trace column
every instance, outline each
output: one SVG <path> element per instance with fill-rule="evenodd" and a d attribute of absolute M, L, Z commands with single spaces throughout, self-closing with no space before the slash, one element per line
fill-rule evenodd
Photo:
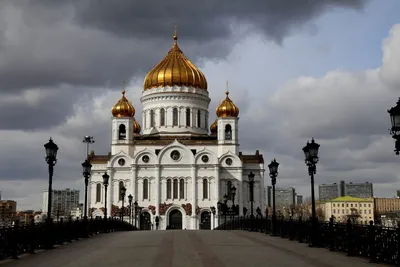
<path fill-rule="evenodd" d="M 107 172 L 110 177 L 109 178 L 109 185 L 107 189 L 107 216 L 110 217 L 111 217 L 113 199 L 114 197 L 113 190 L 114 192 L 114 172 L 111 168 L 107 168 Z"/>
<path fill-rule="evenodd" d="M 159 216 L 159 212 L 160 198 L 160 186 L 161 182 L 160 181 L 160 167 L 161 166 L 157 165 L 155 167 L 155 189 L 154 187 L 155 196 L 154 205 L 156 209 L 156 216 Z"/>
<path fill-rule="evenodd" d="M 220 186 L 219 169 L 219 165 L 215 165 L 215 175 L 214 173 L 215 178 L 214 183 L 215 181 L 215 188 L 214 197 L 216 202 L 218 202 L 220 199 Z"/>
<path fill-rule="evenodd" d="M 196 171 L 196 167 L 197 166 L 193 165 L 191 167 L 192 186 L 192 204 L 191 202 L 192 208 L 192 229 L 197 229 L 196 215 L 197 201 L 197 188 L 196 184 L 197 182 Z"/>
<path fill-rule="evenodd" d="M 260 200 L 259 198 L 260 204 L 260 208 L 263 214 L 265 213 L 265 206 L 266 198 L 264 190 L 265 185 L 264 184 L 264 174 L 265 170 L 261 169 L 263 170 L 260 170 Z"/>
<path fill-rule="evenodd" d="M 137 170 L 136 166 L 132 166 L 131 170 L 132 172 L 132 191 L 133 199 L 132 201 L 134 202 L 138 200 L 137 193 L 137 184 L 136 186 L 137 180 Z"/>
<path fill-rule="evenodd" d="M 238 177 L 239 181 L 238 182 L 239 184 L 238 189 L 239 187 L 239 192 L 238 196 L 239 196 L 238 200 L 239 208 L 239 215 L 242 216 L 243 216 L 243 209 L 244 205 L 243 196 L 244 187 L 243 184 L 243 169 L 240 168 L 238 171 Z"/>

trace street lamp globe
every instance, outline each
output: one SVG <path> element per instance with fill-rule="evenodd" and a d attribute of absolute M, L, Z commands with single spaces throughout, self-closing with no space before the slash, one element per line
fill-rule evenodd
<path fill-rule="evenodd" d="M 134 206 L 137 210 L 138 205 L 137 201 L 134 202 Z"/>
<path fill-rule="evenodd" d="M 231 188 L 231 194 L 234 195 L 236 194 L 236 188 L 237 187 L 233 186 Z"/>
<path fill-rule="evenodd" d="M 124 186 L 121 188 L 121 194 L 123 198 L 124 198 L 126 194 L 126 190 L 127 190 Z"/>
<path fill-rule="evenodd" d="M 131 205 L 133 198 L 133 196 L 131 194 L 128 196 L 128 200 Z"/>
<path fill-rule="evenodd" d="M 44 145 L 46 154 L 46 161 L 48 161 L 55 162 L 56 160 L 57 155 L 58 147 L 53 141 L 50 137 L 50 139 L 49 142 Z"/>
<path fill-rule="evenodd" d="M 213 206 L 210 208 L 213 215 L 215 215 L 216 212 L 216 208 Z"/>
<path fill-rule="evenodd" d="M 108 186 L 109 184 L 109 175 L 105 172 L 102 176 L 103 180 L 103 184 L 104 186 Z"/>
<path fill-rule="evenodd" d="M 91 168 L 92 166 L 88 160 L 86 160 L 82 163 L 83 173 L 83 174 L 85 177 L 90 175 L 91 173 Z"/>
<path fill-rule="evenodd" d="M 320 145 L 319 144 L 315 142 L 315 141 L 313 137 L 311 143 L 307 141 L 307 142 L 306 146 L 302 149 L 304 153 L 306 163 L 317 163 L 319 158 L 318 159 L 318 154 Z"/>
<path fill-rule="evenodd" d="M 390 115 L 391 123 L 392 125 L 391 132 L 395 133 L 399 131 L 400 131 L 400 97 L 395 107 L 392 107 L 392 108 L 388 110 L 388 112 Z"/>
<path fill-rule="evenodd" d="M 225 205 L 226 204 L 228 200 L 228 196 L 226 193 L 223 197 Z"/>
<path fill-rule="evenodd" d="M 254 180 L 255 174 L 251 172 L 250 172 L 248 176 L 250 182 L 254 182 Z"/>
<path fill-rule="evenodd" d="M 275 176 L 278 174 L 278 168 L 279 164 L 276 160 L 275 158 L 268 166 L 270 173 L 270 175 Z"/>

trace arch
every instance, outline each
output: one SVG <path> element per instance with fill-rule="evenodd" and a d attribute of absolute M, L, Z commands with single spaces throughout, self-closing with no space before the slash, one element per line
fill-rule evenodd
<path fill-rule="evenodd" d="M 160 126 L 165 126 L 165 110 L 166 109 L 162 108 L 160 110 Z"/>
<path fill-rule="evenodd" d="M 232 166 L 238 167 L 242 167 L 243 165 L 242 161 L 241 160 L 237 155 L 233 153 L 229 150 L 229 151 L 222 155 L 221 156 L 219 159 L 219 164 L 222 165 L 226 165 L 225 162 L 226 158 L 230 158 L 233 159 L 233 164 Z"/>
<path fill-rule="evenodd" d="M 158 163 L 161 164 L 162 159 L 163 161 L 164 156 L 169 157 L 169 156 L 168 152 L 170 152 L 177 148 L 181 149 L 184 153 L 183 158 L 185 160 L 181 160 L 180 162 L 184 161 L 184 163 L 193 164 L 194 162 L 194 156 L 192 152 L 187 146 L 183 145 L 180 143 L 175 139 L 174 142 L 173 142 L 167 146 L 166 146 L 159 152 L 158 157 Z"/>
<path fill-rule="evenodd" d="M 190 108 L 186 108 L 186 126 L 191 126 L 191 112 Z"/>
<path fill-rule="evenodd" d="M 185 189 L 185 181 L 184 179 L 180 179 L 179 182 L 179 199 L 184 199 L 185 192 L 184 187 Z"/>
<path fill-rule="evenodd" d="M 209 185 L 208 180 L 209 179 L 205 178 L 203 180 L 203 199 L 208 199 L 209 195 L 208 188 L 209 190 Z"/>
<path fill-rule="evenodd" d="M 157 155 L 152 151 L 147 148 L 145 148 L 137 153 L 134 160 L 135 164 L 140 164 L 140 162 L 142 158 L 144 155 L 148 155 L 150 159 L 149 163 L 153 163 L 157 162 Z"/>
<path fill-rule="evenodd" d="M 98 217 L 104 217 L 104 214 L 102 210 L 100 209 L 96 209 L 94 210 L 93 211 L 91 215 L 90 213 L 90 216 L 95 218 Z"/>
<path fill-rule="evenodd" d="M 147 211 L 142 211 L 140 214 L 139 223 L 140 221 L 140 230 L 151 230 L 151 216 L 149 212 Z"/>
<path fill-rule="evenodd" d="M 122 192 L 121 191 L 123 190 L 121 190 L 124 185 L 124 183 L 125 182 L 121 181 L 120 180 L 118 188 L 118 192 L 119 196 L 118 195 L 118 200 L 121 201 L 123 200 Z"/>
<path fill-rule="evenodd" d="M 167 194 L 166 198 L 168 199 L 172 199 L 172 179 L 167 179 Z"/>
<path fill-rule="evenodd" d="M 150 110 L 150 127 L 155 127 L 155 117 L 154 110 Z"/>
<path fill-rule="evenodd" d="M 178 126 L 178 108 L 173 108 L 173 126 Z"/>
<path fill-rule="evenodd" d="M 178 179 L 174 179 L 173 182 L 173 199 L 178 199 Z"/>
<path fill-rule="evenodd" d="M 168 225 L 170 229 L 182 229 L 183 223 L 183 215 L 181 211 L 177 209 L 175 209 L 171 211 L 168 216 Z"/>
<path fill-rule="evenodd" d="M 232 126 L 230 124 L 226 124 L 225 127 L 225 140 L 232 140 Z"/>
<path fill-rule="evenodd" d="M 101 202 L 101 185 L 102 184 L 98 183 L 96 185 L 96 203 L 99 202 Z"/>
<path fill-rule="evenodd" d="M 211 230 L 211 221 L 212 217 L 211 216 L 211 212 L 208 210 L 203 210 L 200 214 L 200 229 L 205 230 Z"/>
<path fill-rule="evenodd" d="M 143 189 L 142 191 L 143 195 L 143 199 L 148 199 L 149 195 L 149 181 L 147 178 L 143 180 Z"/>
<path fill-rule="evenodd" d="M 206 163 L 211 164 L 218 164 L 218 158 L 216 154 L 212 151 L 208 149 L 205 148 L 197 152 L 195 156 L 195 160 L 196 164 L 205 164 L 201 159 L 203 155 L 207 155 L 209 158 L 209 162 Z"/>
<path fill-rule="evenodd" d="M 124 158 L 126 163 L 125 164 L 123 167 L 127 167 L 131 165 L 133 162 L 132 158 L 123 151 L 121 149 L 121 151 L 114 155 L 110 158 L 107 164 L 107 167 L 112 167 L 116 166 L 121 167 L 118 165 L 116 165 L 118 161 L 120 158 Z"/>
<path fill-rule="evenodd" d="M 118 140 L 126 140 L 126 128 L 125 124 L 121 124 L 119 125 L 118 134 Z"/>

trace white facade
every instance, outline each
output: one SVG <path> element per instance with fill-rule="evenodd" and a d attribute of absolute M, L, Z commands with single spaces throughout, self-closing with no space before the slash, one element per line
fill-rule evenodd
<path fill-rule="evenodd" d="M 192 86 L 161 86 L 145 89 L 142 94 L 141 101 L 143 107 L 142 120 L 143 135 L 134 134 L 134 117 L 115 116 L 111 118 L 112 128 L 111 153 L 107 155 L 90 155 L 91 164 L 93 165 L 89 188 L 88 212 L 89 216 L 104 216 L 104 189 L 102 176 L 106 171 L 110 177 L 107 195 L 107 216 L 118 216 L 118 210 L 122 205 L 120 194 L 120 184 L 127 188 L 124 207 L 128 205 L 128 195 L 132 195 L 134 199 L 142 209 L 136 217 L 137 225 L 143 228 L 145 219 L 155 230 L 156 218 L 159 219 L 159 229 L 165 229 L 170 225 L 184 229 L 201 229 L 206 225 L 210 228 L 217 227 L 220 218 L 211 214 L 211 207 L 217 208 L 217 203 L 223 200 L 223 195 L 228 194 L 235 204 L 239 204 L 239 213 L 243 216 L 243 206 L 250 210 L 248 174 L 252 171 L 255 175 L 254 200 L 254 210 L 258 207 L 265 211 L 264 180 L 264 162 L 261 154 L 243 155 L 239 151 L 238 123 L 240 118 L 226 116 L 217 118 L 218 134 L 209 134 L 209 113 L 208 108 L 210 101 L 208 91 L 203 88 L 196 88 Z M 237 188 L 234 200 L 230 195 L 228 189 L 231 185 Z M 127 213 L 124 219 L 128 221 L 129 217 Z M 120 132 L 122 123 L 124 131 Z"/>

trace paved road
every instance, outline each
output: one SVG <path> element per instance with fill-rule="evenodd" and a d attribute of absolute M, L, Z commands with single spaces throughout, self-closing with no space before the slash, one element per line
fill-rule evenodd
<path fill-rule="evenodd" d="M 384 265 L 369 264 L 367 260 L 358 258 L 350 258 L 341 253 L 330 252 L 326 249 L 318 248 L 309 248 L 305 245 L 277 237 L 271 237 L 259 233 L 236 231 L 153 231 L 123 232 L 106 234 L 64 245 L 52 250 L 26 256 L 18 260 L 11 260 L 1 263 L 1 267 L 120 267 L 233 267 L 259 267 L 263 266 L 280 267 L 331 267 L 346 266 L 357 267 L 386 266 Z"/>

